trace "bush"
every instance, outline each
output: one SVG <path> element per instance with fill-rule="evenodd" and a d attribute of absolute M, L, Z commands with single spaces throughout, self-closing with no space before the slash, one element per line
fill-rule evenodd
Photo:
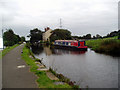
<path fill-rule="evenodd" d="M 105 40 L 102 42 L 101 43 L 98 49 L 96 49 L 96 51 L 101 53 L 105 52 L 107 54 L 116 55 L 120 55 L 120 43 L 115 40 Z"/>
<path fill-rule="evenodd" d="M 100 39 L 96 39 L 98 40 L 90 40 L 86 41 L 87 46 L 91 48 L 97 52 L 102 53 L 104 53 L 116 56 L 120 56 L 120 41 L 116 39 L 102 39 L 104 40 Z"/>
<path fill-rule="evenodd" d="M 29 43 L 31 42 L 27 42 L 26 45 L 26 47 L 30 49 L 31 44 Z"/>
<path fill-rule="evenodd" d="M 114 40 L 111 39 L 109 40 L 105 40 L 101 42 L 101 46 L 104 45 L 110 45 L 118 42 L 115 41 L 117 40 L 112 39 Z"/>

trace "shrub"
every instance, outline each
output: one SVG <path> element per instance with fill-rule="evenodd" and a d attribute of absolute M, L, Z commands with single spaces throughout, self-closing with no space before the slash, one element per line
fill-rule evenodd
<path fill-rule="evenodd" d="M 31 44 L 28 42 L 26 43 L 26 47 L 30 49 Z"/>
<path fill-rule="evenodd" d="M 117 43 L 116 40 L 112 39 L 114 40 L 111 39 L 109 40 L 105 40 L 101 42 L 101 45 L 110 45 L 114 43 Z"/>
<path fill-rule="evenodd" d="M 107 54 L 116 55 L 120 55 L 120 43 L 115 40 L 105 40 L 102 42 L 101 43 L 98 49 L 96 49 L 96 51 L 101 53 L 105 52 Z"/>

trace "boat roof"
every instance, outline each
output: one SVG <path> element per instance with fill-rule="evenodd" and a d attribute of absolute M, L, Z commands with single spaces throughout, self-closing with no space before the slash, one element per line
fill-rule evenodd
<path fill-rule="evenodd" d="M 79 42 L 76 40 L 55 40 L 55 42 Z"/>

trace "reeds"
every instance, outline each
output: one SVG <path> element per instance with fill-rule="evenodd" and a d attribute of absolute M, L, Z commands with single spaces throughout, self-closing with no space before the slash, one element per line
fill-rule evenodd
<path fill-rule="evenodd" d="M 120 40 L 114 39 L 99 39 L 95 40 L 92 40 L 86 41 L 87 46 L 91 48 L 97 52 L 102 53 L 109 54 L 115 56 L 120 56 Z"/>

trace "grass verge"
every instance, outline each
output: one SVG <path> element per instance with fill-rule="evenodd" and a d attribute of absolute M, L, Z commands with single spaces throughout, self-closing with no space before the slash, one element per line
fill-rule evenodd
<path fill-rule="evenodd" d="M 50 70 L 56 77 L 58 77 L 61 82 L 63 82 L 67 83 L 71 86 L 76 89 L 80 88 L 79 87 L 78 85 L 75 85 L 76 82 L 69 81 L 71 80 L 61 74 L 56 73 L 51 67 Z"/>
<path fill-rule="evenodd" d="M 116 39 L 99 39 L 95 40 L 90 40 L 86 41 L 86 45 L 91 48 L 95 51 L 101 53 L 103 53 L 115 56 L 120 56 L 120 40 Z"/>
<path fill-rule="evenodd" d="M 0 59 L 4 56 L 10 51 L 14 48 L 20 45 L 18 44 L 14 45 L 10 47 L 6 47 L 3 51 L 2 49 L 2 52 L 0 52 Z"/>
<path fill-rule="evenodd" d="M 30 67 L 30 71 L 35 73 L 38 77 L 38 79 L 36 80 L 38 84 L 39 88 L 73 88 L 71 86 L 67 84 L 61 85 L 56 85 L 54 84 L 55 80 L 50 80 L 46 74 L 46 72 L 44 71 L 40 71 L 36 70 L 38 69 L 38 67 L 35 62 L 35 60 L 29 57 L 31 54 L 32 53 L 30 49 L 25 46 L 24 46 L 23 50 L 22 57 L 25 61 Z"/>

